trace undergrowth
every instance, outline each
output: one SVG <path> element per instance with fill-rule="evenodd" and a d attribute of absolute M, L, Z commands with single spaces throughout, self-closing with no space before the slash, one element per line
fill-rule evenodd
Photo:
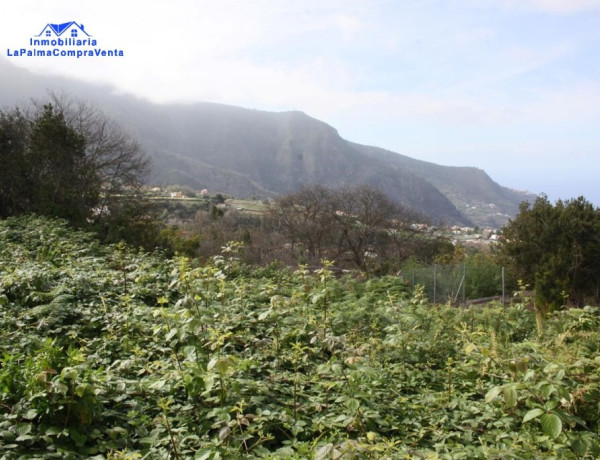
<path fill-rule="evenodd" d="M 596 307 L 555 312 L 541 321 L 521 303 L 507 307 L 495 304 L 465 309 L 429 304 L 419 289 L 413 296 L 396 277 L 363 280 L 334 277 L 327 262 L 314 274 L 303 268 L 295 272 L 276 266 L 257 269 L 240 264 L 236 258 L 238 244 L 231 244 L 209 264 L 198 266 L 186 258 L 169 259 L 122 245 L 100 246 L 90 234 L 70 230 L 63 221 L 35 217 L 1 220 L 0 226 L 0 458 L 134 459 L 139 458 L 226 458 L 313 459 L 597 458 L 600 454 L 598 415 L 600 408 L 600 321 Z"/>

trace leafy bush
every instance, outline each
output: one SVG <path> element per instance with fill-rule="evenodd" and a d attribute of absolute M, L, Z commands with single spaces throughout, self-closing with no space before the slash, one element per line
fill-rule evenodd
<path fill-rule="evenodd" d="M 373 458 L 595 458 L 600 454 L 598 416 L 600 400 L 599 317 L 595 307 L 557 312 L 543 320 L 520 304 L 510 308 L 496 305 L 464 309 L 428 305 L 420 294 L 410 299 L 403 284 L 395 276 L 378 279 L 335 278 L 329 262 L 312 274 L 303 268 L 293 273 L 280 266 L 257 269 L 242 265 L 236 258 L 239 245 L 229 245 L 223 255 L 200 267 L 185 257 L 167 259 L 122 245 L 100 246 L 89 234 L 69 230 L 63 221 L 34 217 L 0 220 L 0 454 L 1 458 L 293 458 Z"/>

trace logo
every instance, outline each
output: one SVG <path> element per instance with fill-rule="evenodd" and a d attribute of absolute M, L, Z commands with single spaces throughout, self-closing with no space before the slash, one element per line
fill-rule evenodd
<path fill-rule="evenodd" d="M 31 37 L 26 47 L 18 48 L 7 48 L 7 57 L 71 57 L 78 58 L 124 57 L 124 50 L 115 48 L 107 49 L 99 46 L 99 41 L 85 30 L 84 25 L 73 21 L 57 24 L 48 24 L 44 26 L 40 33 Z"/>

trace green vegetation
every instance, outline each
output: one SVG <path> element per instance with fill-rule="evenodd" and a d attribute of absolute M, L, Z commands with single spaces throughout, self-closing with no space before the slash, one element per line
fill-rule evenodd
<path fill-rule="evenodd" d="M 135 250 L 125 244 L 100 245 L 91 234 L 70 230 L 64 221 L 38 217 L 19 217 L 0 222 L 0 458 L 214 459 L 245 458 L 317 459 L 596 458 L 600 455 L 600 318 L 596 307 L 559 311 L 542 318 L 521 304 L 504 308 L 496 304 L 463 310 L 429 304 L 420 288 L 410 297 L 404 284 L 390 275 L 375 279 L 335 278 L 329 262 L 312 273 L 302 267 L 293 273 L 276 265 L 253 269 L 237 260 L 240 244 L 230 244 L 207 264 L 198 265 L 186 258 L 169 259 Z"/>
<path fill-rule="evenodd" d="M 269 205 L 209 196 L 207 191 L 150 189 L 140 202 L 140 180 L 148 164 L 135 142 L 92 108 L 55 98 L 51 102 L 0 113 L 0 218 L 0 282 L 0 459 L 35 458 L 100 459 L 169 458 L 374 459 L 387 458 L 597 458 L 600 454 L 600 317 L 596 306 L 552 312 L 567 300 L 578 306 L 598 299 L 600 213 L 582 198 L 552 206 L 544 196 L 522 211 L 506 228 L 499 253 L 522 279 L 519 303 L 505 308 L 496 303 L 465 309 L 429 304 L 425 287 L 388 273 L 403 273 L 434 262 L 434 299 L 457 301 L 461 292 L 479 296 L 496 293 L 500 275 L 493 253 L 468 253 L 422 223 L 422 216 L 391 202 L 381 190 L 367 185 L 339 188 L 309 187 L 279 198 Z M 535 283 L 536 300 L 532 311 L 524 283 Z M 72 225 L 94 229 L 95 234 L 73 229 Z M 441 266 L 448 276 L 437 276 Z"/>
<path fill-rule="evenodd" d="M 541 311 L 551 311 L 567 303 L 582 306 L 589 302 L 597 303 L 600 299 L 600 210 L 587 201 L 582 197 L 564 202 L 560 200 L 553 205 L 545 196 L 540 196 L 533 205 L 524 202 L 520 208 L 520 212 L 503 230 L 503 239 L 499 248 L 506 264 L 525 282 L 535 287 L 537 308 Z"/>
<path fill-rule="evenodd" d="M 237 210 L 244 211 L 250 213 L 255 213 L 259 214 L 264 213 L 269 211 L 269 206 L 262 202 L 254 200 L 246 200 L 232 199 L 227 201 L 227 205 L 233 207 Z"/>
<path fill-rule="evenodd" d="M 126 132 L 96 109 L 78 101 L 52 96 L 46 101 L 35 101 L 27 106 L 0 111 L 0 217 L 5 217 L 33 213 L 64 218 L 77 225 L 94 222 L 98 229 L 107 236 L 112 235 L 121 236 L 125 221 L 132 231 L 139 220 L 143 220 L 145 209 L 137 198 L 142 179 L 148 171 L 149 164 L 136 141 Z"/>
<path fill-rule="evenodd" d="M 504 283 L 502 275 L 503 271 L 494 256 L 488 252 L 479 251 L 468 254 L 463 252 L 463 256 L 454 260 L 443 257 L 434 265 L 416 263 L 414 260 L 409 260 L 397 275 L 409 282 L 411 287 L 422 284 L 429 299 L 439 303 L 461 304 L 465 301 L 472 301 L 491 300 L 495 297 L 501 301 L 504 287 L 505 300 L 510 300 L 510 294 L 518 288 L 518 280 L 514 279 L 505 272 Z"/>

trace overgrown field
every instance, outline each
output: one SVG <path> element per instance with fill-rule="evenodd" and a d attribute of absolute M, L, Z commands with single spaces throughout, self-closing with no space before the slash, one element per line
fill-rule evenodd
<path fill-rule="evenodd" d="M 100 246 L 91 235 L 70 230 L 64 222 L 31 217 L 0 221 L 0 458 L 170 458 L 227 459 L 236 458 L 335 459 L 428 458 L 597 458 L 600 454 L 600 320 L 596 307 L 562 311 L 542 320 L 522 305 L 507 307 L 496 305 L 466 309 L 429 305 L 421 295 L 408 295 L 406 287 L 393 277 L 365 280 L 335 278 L 326 266 L 315 274 L 278 268 L 249 268 L 235 261 L 236 244 L 209 265 L 195 266 L 186 259 L 169 260 L 122 245 Z"/>

